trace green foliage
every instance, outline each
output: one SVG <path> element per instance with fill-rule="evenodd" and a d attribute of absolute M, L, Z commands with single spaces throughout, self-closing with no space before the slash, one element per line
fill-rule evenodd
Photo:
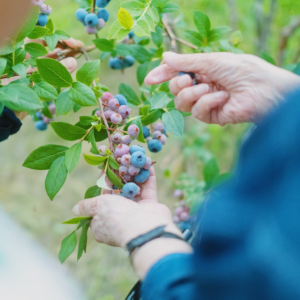
<path fill-rule="evenodd" d="M 63 122 L 51 122 L 51 125 L 57 135 L 63 139 L 70 141 L 74 141 L 80 139 L 87 133 L 86 130 L 77 126 L 73 125 Z"/>
<path fill-rule="evenodd" d="M 93 198 L 100 195 L 101 193 L 101 188 L 100 188 L 96 185 L 94 186 L 93 186 L 89 188 L 88 189 L 85 194 L 84 198 L 86 199 L 91 198 Z"/>
<path fill-rule="evenodd" d="M 94 92 L 88 87 L 83 83 L 79 82 L 73 82 L 72 86 L 68 93 L 69 98 L 74 102 L 81 106 L 92 106 L 97 105 L 97 101 Z"/>
<path fill-rule="evenodd" d="M 168 111 L 163 114 L 162 119 L 164 125 L 167 131 L 169 131 L 178 136 L 182 136 L 184 127 L 184 120 L 182 115 L 176 110 L 170 110 L 172 111 Z"/>
<path fill-rule="evenodd" d="M 79 162 L 82 148 L 82 142 L 81 142 L 74 144 L 71 148 L 66 151 L 65 156 L 65 164 L 68 171 L 70 173 L 75 169 Z"/>
<path fill-rule="evenodd" d="M 77 239 L 76 230 L 69 235 L 67 237 L 63 239 L 61 246 L 60 253 L 59 251 L 58 257 L 61 263 L 63 264 L 65 261 L 72 253 L 75 249 L 77 244 Z"/>

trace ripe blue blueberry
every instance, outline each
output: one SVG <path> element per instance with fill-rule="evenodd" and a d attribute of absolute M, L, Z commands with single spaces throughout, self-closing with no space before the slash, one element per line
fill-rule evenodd
<path fill-rule="evenodd" d="M 139 186 L 134 183 L 130 183 L 132 182 L 128 183 L 127 183 L 123 186 L 122 193 L 124 197 L 128 198 L 133 200 L 136 195 L 140 192 L 140 190 Z"/>
<path fill-rule="evenodd" d="M 128 68 L 134 65 L 135 59 L 131 56 L 129 55 L 124 57 L 126 58 L 123 60 L 123 64 L 125 68 Z"/>
<path fill-rule="evenodd" d="M 148 127 L 143 126 L 143 135 L 145 139 L 150 136 L 150 131 Z"/>
<path fill-rule="evenodd" d="M 186 72 L 180 71 L 178 74 L 178 76 L 189 75 L 194 81 L 195 77 L 195 73 L 191 72 Z"/>
<path fill-rule="evenodd" d="M 43 116 L 41 112 L 37 111 L 35 112 L 35 116 L 36 116 L 38 120 L 42 120 L 43 118 Z M 33 114 L 32 118 L 33 122 L 35 120 L 34 116 Z"/>
<path fill-rule="evenodd" d="M 130 154 L 132 154 L 138 151 L 140 151 L 144 153 L 145 155 L 145 151 L 143 147 L 139 145 L 132 145 L 130 148 Z"/>
<path fill-rule="evenodd" d="M 117 58 L 114 58 L 110 57 L 109 62 L 109 66 L 111 69 L 118 70 L 122 69 L 122 65 L 119 58 L 115 57 Z"/>
<path fill-rule="evenodd" d="M 43 27 L 47 24 L 48 20 L 48 16 L 44 14 L 40 13 L 39 16 L 38 20 L 36 25 L 42 27 Z"/>
<path fill-rule="evenodd" d="M 137 151 L 133 153 L 131 157 L 131 164 L 136 167 L 141 168 L 146 164 L 147 160 L 146 155 L 141 151 Z"/>
<path fill-rule="evenodd" d="M 155 139 L 153 139 L 149 141 L 148 144 L 148 148 L 150 152 L 156 153 L 160 152 L 162 148 L 162 144 L 159 140 Z"/>
<path fill-rule="evenodd" d="M 101 19 L 103 19 L 106 23 L 109 19 L 109 13 L 106 9 L 102 8 L 104 9 L 100 9 L 97 13 L 98 18 Z"/>
<path fill-rule="evenodd" d="M 120 94 L 118 94 L 114 97 L 119 101 L 120 106 L 125 105 L 127 105 L 127 100 L 124 95 Z"/>
<path fill-rule="evenodd" d="M 47 124 L 46 124 L 41 120 L 40 120 L 36 122 L 35 125 L 36 129 L 42 131 L 43 131 L 47 129 Z"/>
<path fill-rule="evenodd" d="M 92 13 L 88 14 L 85 18 L 85 22 L 87 26 L 92 27 L 92 28 L 97 26 L 98 24 L 98 16 L 96 14 Z"/>
<path fill-rule="evenodd" d="M 134 32 L 132 31 L 130 31 L 128 35 L 130 39 L 133 39 L 134 35 Z"/>
<path fill-rule="evenodd" d="M 96 0 L 96 3 L 97 7 L 103 8 L 107 6 L 111 0 Z"/>
<path fill-rule="evenodd" d="M 145 169 L 141 169 L 139 173 L 137 174 L 139 175 L 134 176 L 134 181 L 137 183 L 144 183 L 150 176 L 150 171 Z"/>
<path fill-rule="evenodd" d="M 80 8 L 80 10 L 79 8 L 76 12 L 76 16 L 77 20 L 84 24 L 85 25 L 86 25 L 85 23 L 85 19 L 88 14 L 86 11 L 86 10 Z"/>

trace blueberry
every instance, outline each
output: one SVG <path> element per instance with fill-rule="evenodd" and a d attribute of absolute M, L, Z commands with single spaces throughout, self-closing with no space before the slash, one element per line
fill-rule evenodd
<path fill-rule="evenodd" d="M 153 135 L 153 139 L 158 139 L 159 141 L 162 134 L 161 131 L 154 131 Z"/>
<path fill-rule="evenodd" d="M 143 135 L 145 139 L 150 136 L 150 131 L 148 127 L 143 126 Z"/>
<path fill-rule="evenodd" d="M 147 137 L 146 140 L 147 143 L 153 139 L 151 136 L 149 137 Z"/>
<path fill-rule="evenodd" d="M 182 207 L 176 207 L 174 213 L 175 211 L 175 215 L 179 217 L 181 213 L 185 212 L 184 211 L 184 208 Z"/>
<path fill-rule="evenodd" d="M 56 108 L 54 103 L 50 104 L 52 105 L 48 105 L 50 106 L 48 107 L 52 115 L 56 113 Z"/>
<path fill-rule="evenodd" d="M 47 24 L 48 20 L 48 16 L 44 14 L 40 13 L 39 16 L 38 20 L 36 25 L 42 27 L 43 27 Z"/>
<path fill-rule="evenodd" d="M 109 148 L 107 146 L 103 145 L 101 146 L 99 146 L 98 149 L 100 155 L 105 156 L 106 154 L 106 150 Z"/>
<path fill-rule="evenodd" d="M 43 4 L 40 6 L 40 9 L 41 13 L 46 15 L 48 16 L 52 13 L 52 9 L 49 5 Z"/>
<path fill-rule="evenodd" d="M 125 166 L 120 166 L 119 170 L 119 174 L 122 176 L 126 175 L 128 172 L 128 168 Z"/>
<path fill-rule="evenodd" d="M 129 135 L 124 135 L 126 136 L 123 136 L 122 140 L 122 144 L 124 144 L 129 145 L 132 141 L 132 140 Z"/>
<path fill-rule="evenodd" d="M 98 23 L 97 28 L 98 30 L 104 28 L 105 24 L 105 22 L 102 18 L 98 20 Z"/>
<path fill-rule="evenodd" d="M 86 10 L 80 8 L 80 10 L 79 8 L 76 12 L 76 16 L 77 20 L 84 24 L 85 25 L 86 25 L 85 23 L 85 19 L 88 14 L 86 11 Z"/>
<path fill-rule="evenodd" d="M 147 160 L 146 155 L 141 151 L 137 151 L 133 153 L 131 157 L 131 164 L 136 167 L 141 168 L 146 164 Z"/>
<path fill-rule="evenodd" d="M 138 151 L 140 151 L 144 153 L 145 155 L 145 151 L 143 147 L 139 145 L 132 145 L 130 148 L 130 154 L 132 154 Z"/>
<path fill-rule="evenodd" d="M 124 197 L 134 200 L 133 199 L 140 191 L 140 190 L 139 186 L 134 183 L 127 183 L 123 186 L 122 193 Z"/>
<path fill-rule="evenodd" d="M 43 116 L 41 112 L 37 111 L 36 110 L 35 115 L 38 119 L 38 120 L 42 120 L 43 118 Z M 32 118 L 33 122 L 35 118 L 34 117 L 33 115 Z"/>
<path fill-rule="evenodd" d="M 124 155 L 129 154 L 129 147 L 127 145 L 121 144 L 117 147 L 116 146 L 115 152 L 116 156 L 121 157 Z"/>
<path fill-rule="evenodd" d="M 122 65 L 119 59 L 120 58 L 112 58 L 112 56 L 109 60 L 109 66 L 111 69 L 118 70 L 122 69 Z"/>
<path fill-rule="evenodd" d="M 129 55 L 124 57 L 126 58 L 123 60 L 124 67 L 127 68 L 128 68 L 134 65 L 135 59 L 131 56 Z"/>
<path fill-rule="evenodd" d="M 163 144 L 161 145 L 165 145 L 167 138 L 165 134 L 161 134 L 159 138 L 157 139 Z"/>
<path fill-rule="evenodd" d="M 180 222 L 179 227 L 181 231 L 182 229 L 182 231 L 187 229 L 191 229 L 191 224 L 188 222 Z"/>
<path fill-rule="evenodd" d="M 179 189 L 178 189 L 174 191 L 173 196 L 173 197 L 177 198 L 181 198 L 183 196 L 183 192 Z"/>
<path fill-rule="evenodd" d="M 138 137 L 139 133 L 139 129 L 137 125 L 133 124 L 132 124 L 128 127 L 127 132 L 128 130 L 128 134 L 132 139 L 133 137 L 133 139 Z"/>
<path fill-rule="evenodd" d="M 131 165 L 128 170 L 128 173 L 133 176 L 135 176 L 140 172 L 140 168 L 136 167 L 132 165 Z"/>
<path fill-rule="evenodd" d="M 165 128 L 164 128 L 162 132 L 162 133 L 166 135 L 167 132 Z"/>
<path fill-rule="evenodd" d="M 133 39 L 134 35 L 134 32 L 132 31 L 130 31 L 128 35 L 130 39 Z"/>
<path fill-rule="evenodd" d="M 195 77 L 195 73 L 191 72 L 185 72 L 181 71 L 178 73 L 178 76 L 187 75 L 189 75 L 194 81 Z"/>
<path fill-rule="evenodd" d="M 146 163 L 143 168 L 149 170 L 150 169 L 152 165 L 152 161 L 150 157 L 147 157 L 147 159 Z"/>
<path fill-rule="evenodd" d="M 95 110 L 95 114 L 99 119 L 101 116 L 101 112 L 102 111 L 98 110 L 96 112 Z"/>
<path fill-rule="evenodd" d="M 163 123 L 159 122 L 155 124 L 153 128 L 155 132 L 156 131 L 160 131 L 162 134 L 165 129 Z"/>
<path fill-rule="evenodd" d="M 122 140 L 122 135 L 118 133 L 114 135 L 113 134 L 112 140 L 114 144 L 120 144 Z"/>
<path fill-rule="evenodd" d="M 85 24 L 90 27 L 96 27 L 98 24 L 98 16 L 96 14 L 92 13 L 88 14 L 85 18 Z"/>
<path fill-rule="evenodd" d="M 110 118 L 112 123 L 114 124 L 118 124 L 122 122 L 122 116 L 118 113 L 113 113 Z"/>
<path fill-rule="evenodd" d="M 182 212 L 179 216 L 179 218 L 183 221 L 188 221 L 190 217 L 188 212 Z"/>
<path fill-rule="evenodd" d="M 130 116 L 131 112 L 131 110 L 128 106 L 124 105 L 121 105 L 118 109 L 118 113 L 121 114 L 122 118 L 125 119 Z"/>
<path fill-rule="evenodd" d="M 102 8 L 104 9 L 100 9 L 97 13 L 98 18 L 101 19 L 103 19 L 106 23 L 109 19 L 109 13 L 106 9 Z"/>
<path fill-rule="evenodd" d="M 150 152 L 156 153 L 160 152 L 162 148 L 162 144 L 159 140 L 155 139 L 154 139 L 148 142 L 148 148 Z"/>
<path fill-rule="evenodd" d="M 42 4 L 43 6 L 44 2 L 43 0 L 32 0 L 32 4 L 34 5 L 38 5 L 37 6 L 41 7 Z"/>
<path fill-rule="evenodd" d="M 123 155 L 121 159 L 121 164 L 124 166 L 128 166 L 132 163 L 130 163 L 131 155 L 127 154 L 125 155 Z"/>
<path fill-rule="evenodd" d="M 114 97 L 119 101 L 120 106 L 125 105 L 127 105 L 127 100 L 124 95 L 120 94 L 118 94 Z"/>
<path fill-rule="evenodd" d="M 111 117 L 115 112 L 111 110 L 108 110 L 105 112 L 104 113 L 105 118 L 109 121 L 111 120 Z"/>
<path fill-rule="evenodd" d="M 126 44 L 128 43 L 130 39 L 128 35 L 121 41 L 121 43 Z"/>
<path fill-rule="evenodd" d="M 50 119 L 47 117 L 43 116 L 43 122 L 48 125 L 49 125 L 51 121 L 54 121 L 54 119 Z"/>
<path fill-rule="evenodd" d="M 114 98 L 117 98 L 115 97 L 109 92 L 104 92 L 101 98 L 103 101 L 108 101 Z M 120 105 L 122 105 L 121 103 Z"/>
<path fill-rule="evenodd" d="M 134 181 L 137 183 L 144 183 L 150 176 L 150 171 L 145 169 L 141 169 L 139 173 L 137 174 L 139 175 L 134 176 Z"/>
<path fill-rule="evenodd" d="M 118 100 L 116 98 L 112 98 L 114 99 L 109 100 L 108 105 L 111 110 L 116 111 L 117 111 L 120 106 Z"/>
<path fill-rule="evenodd" d="M 127 182 L 131 182 L 133 179 L 133 177 L 128 173 L 129 174 L 125 174 L 123 177 L 123 179 Z"/>
<path fill-rule="evenodd" d="M 35 125 L 36 129 L 42 131 L 43 131 L 47 129 L 47 124 L 46 124 L 41 120 L 40 120 L 36 122 Z"/>
<path fill-rule="evenodd" d="M 85 26 L 85 30 L 87 34 L 96 34 L 97 32 L 97 28 L 88 26 Z"/>
<path fill-rule="evenodd" d="M 96 3 L 97 7 L 103 8 L 107 6 L 111 0 L 96 0 Z"/>
<path fill-rule="evenodd" d="M 180 221 L 179 217 L 178 216 L 174 216 L 173 219 L 174 224 L 175 223 L 179 223 Z"/>

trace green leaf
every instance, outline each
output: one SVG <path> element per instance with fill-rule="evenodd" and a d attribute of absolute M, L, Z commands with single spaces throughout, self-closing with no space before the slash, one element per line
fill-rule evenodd
<path fill-rule="evenodd" d="M 26 78 L 27 75 L 26 70 L 27 69 L 24 64 L 20 63 L 16 65 L 11 68 L 15 71 L 14 72 L 21 76 L 21 78 L 24 78 L 22 79 Z"/>
<path fill-rule="evenodd" d="M 87 220 L 87 221 L 92 219 L 92 217 L 76 217 L 74 218 L 73 218 L 67 221 L 62 222 L 62 224 L 73 225 L 75 225 L 79 223 L 83 220 Z"/>
<path fill-rule="evenodd" d="M 110 155 L 109 160 L 109 164 L 111 168 L 115 170 L 119 170 L 119 166 L 120 167 L 116 160 L 112 157 Z"/>
<path fill-rule="evenodd" d="M 41 76 L 45 81 L 54 86 L 61 87 L 68 87 L 72 84 L 73 80 L 70 74 L 66 68 L 66 67 L 57 61 L 53 59 L 48 58 L 44 58 L 42 59 L 37 59 L 36 61 L 38 70 Z"/>
<path fill-rule="evenodd" d="M 123 83 L 121 83 L 119 87 L 119 93 L 123 95 L 124 95 L 127 100 L 129 104 L 136 106 L 140 104 L 140 101 L 138 97 L 134 91 L 130 86 Z"/>
<path fill-rule="evenodd" d="M 125 56 L 130 55 L 132 54 L 131 47 L 129 45 L 125 44 L 120 44 L 116 45 L 114 50 L 116 51 L 117 55 L 121 56 Z"/>
<path fill-rule="evenodd" d="M 143 63 L 148 61 L 148 62 L 152 60 L 152 56 L 145 48 L 145 47 L 138 45 L 132 45 L 131 47 L 133 56 L 138 62 L 142 64 Z"/>
<path fill-rule="evenodd" d="M 113 40 L 101 39 L 97 39 L 93 40 L 93 42 L 98 49 L 104 52 L 110 52 L 114 50 L 114 45 Z"/>
<path fill-rule="evenodd" d="M 44 101 L 43 104 L 44 106 L 41 112 L 44 116 L 50 119 L 53 119 L 53 116 L 50 111 L 47 103 Z"/>
<path fill-rule="evenodd" d="M 59 40 L 59 36 L 55 33 L 51 34 L 53 35 L 46 35 L 45 38 L 47 44 L 51 51 L 55 51 L 54 50 L 56 47 Z"/>
<path fill-rule="evenodd" d="M 38 96 L 43 99 L 48 100 L 52 100 L 57 98 L 58 96 L 57 90 L 51 85 L 43 81 L 42 82 L 36 83 L 33 87 L 33 89 Z"/>
<path fill-rule="evenodd" d="M 21 84 L 10 84 L 6 86 L 5 86 L 0 89 L 0 102 L 4 101 L 6 107 L 7 107 L 13 110 L 22 111 L 36 110 L 43 107 L 40 101 L 35 92 L 34 92 L 28 87 Z"/>
<path fill-rule="evenodd" d="M 137 118 L 136 118 L 126 123 L 125 128 L 124 126 L 124 131 L 128 131 L 127 130 L 129 126 L 129 125 L 134 124 L 138 126 L 139 130 L 139 135 L 137 139 L 139 141 L 143 143 L 146 143 L 145 139 L 143 135 L 143 131 L 142 127 L 143 127 L 141 122 L 141 118 L 139 117 Z"/>
<path fill-rule="evenodd" d="M 125 39 L 128 34 L 129 34 L 131 30 L 130 29 L 126 29 L 122 28 L 118 31 L 117 38 L 118 42 L 120 42 Z"/>
<path fill-rule="evenodd" d="M 150 36 L 150 32 L 149 25 L 145 20 L 138 20 L 136 24 L 133 29 L 133 33 L 134 32 L 136 36 L 141 37 L 146 36 Z"/>
<path fill-rule="evenodd" d="M 229 42 L 230 42 L 234 45 L 236 45 L 240 43 L 243 39 L 242 33 L 240 31 L 236 31 L 234 32 L 230 35 Z"/>
<path fill-rule="evenodd" d="M 225 35 L 232 30 L 230 27 L 226 26 L 220 26 L 213 29 L 209 32 L 208 38 L 208 42 L 212 42 L 217 41 L 223 38 L 224 36 Z"/>
<path fill-rule="evenodd" d="M 93 198 L 101 195 L 101 188 L 100 188 L 96 185 L 91 187 L 86 191 L 84 198 L 85 199 Z"/>
<path fill-rule="evenodd" d="M 12 43 L 12 41 L 10 41 L 1 48 L 0 49 L 0 55 L 6 55 L 10 54 L 16 50 L 14 49 L 17 49 L 21 47 L 24 43 L 24 41 L 22 41 L 16 44 Z"/>
<path fill-rule="evenodd" d="M 91 165 L 98 165 L 105 162 L 107 159 L 107 157 L 95 156 L 84 154 L 84 158 L 87 163 Z"/>
<path fill-rule="evenodd" d="M 152 18 L 149 14 L 145 14 L 143 18 L 144 18 L 147 23 L 148 23 L 150 31 L 153 32 L 155 32 L 155 28 L 156 26 Z"/>
<path fill-rule="evenodd" d="M 30 15 L 26 20 L 27 21 L 23 22 L 21 27 L 17 30 L 13 36 L 13 39 L 15 43 L 18 43 L 24 40 L 32 31 L 35 27 L 39 16 L 39 8 L 35 6 L 32 10 L 31 14 Z"/>
<path fill-rule="evenodd" d="M 81 8 L 91 10 L 92 6 L 92 0 L 74 0 L 77 4 L 78 2 L 78 6 Z"/>
<path fill-rule="evenodd" d="M 2 114 L 4 109 L 4 105 L 3 102 L 0 102 L 0 116 Z"/>
<path fill-rule="evenodd" d="M 68 95 L 69 89 L 66 89 L 58 95 L 58 96 L 55 103 L 56 107 L 56 116 L 60 116 L 65 114 L 72 110 L 73 107 L 75 103 L 70 99 Z"/>
<path fill-rule="evenodd" d="M 83 125 L 87 126 L 91 126 L 91 123 L 96 121 L 95 120 L 92 116 L 80 116 L 80 123 Z"/>
<path fill-rule="evenodd" d="M 48 170 L 51 166 L 54 161 L 58 158 L 65 155 L 66 151 L 70 148 L 63 146 L 51 144 L 47 144 L 49 145 L 42 146 L 33 151 L 26 159 L 23 164 L 23 167 L 36 170 Z"/>
<path fill-rule="evenodd" d="M 106 173 L 106 175 L 110 182 L 114 185 L 121 189 L 122 189 L 124 185 L 121 181 L 112 170 L 108 167 Z"/>
<path fill-rule="evenodd" d="M 66 180 L 68 172 L 65 165 L 65 157 L 61 156 L 54 161 L 51 166 L 46 177 L 45 184 L 46 191 L 50 199 L 53 200 L 55 196 L 59 191 L 62 187 Z"/>
<path fill-rule="evenodd" d="M 208 38 L 209 32 L 210 32 L 210 28 L 211 26 L 210 21 L 207 15 L 199 11 L 195 11 L 194 10 L 193 15 L 194 22 L 198 31 L 203 38 Z"/>
<path fill-rule="evenodd" d="M 118 15 L 118 20 L 121 26 L 126 29 L 131 29 L 133 25 L 133 20 L 129 12 L 125 9 L 121 7 L 119 10 Z"/>
<path fill-rule="evenodd" d="M 164 108 L 171 100 L 167 93 L 163 92 L 159 92 L 149 99 L 148 99 L 150 103 L 151 107 L 151 110 L 154 109 Z"/>
<path fill-rule="evenodd" d="M 266 61 L 276 66 L 276 62 L 275 61 L 270 55 L 265 52 L 261 52 L 261 53 L 260 57 Z"/>
<path fill-rule="evenodd" d="M 55 33 L 58 37 L 58 38 L 62 40 L 66 40 L 71 38 L 71 36 L 62 30 L 56 30 Z"/>
<path fill-rule="evenodd" d="M 81 81 L 80 82 L 89 86 L 91 85 L 93 81 L 96 77 L 99 71 L 100 67 L 100 60 L 93 60 L 95 61 L 86 62 L 77 72 L 76 77 L 77 81 Z"/>
<path fill-rule="evenodd" d="M 156 109 L 158 110 L 154 110 L 151 112 L 146 116 L 141 119 L 141 121 L 144 127 L 145 126 L 155 123 L 158 119 L 160 119 L 162 116 L 162 110 L 160 109 Z"/>
<path fill-rule="evenodd" d="M 68 171 L 70 173 L 75 169 L 79 162 L 81 154 L 82 146 L 82 142 L 80 142 L 75 144 L 71 147 L 71 148 L 66 151 L 65 158 L 65 164 Z"/>
<path fill-rule="evenodd" d="M 14 65 L 16 65 L 23 62 L 26 56 L 26 51 L 22 48 L 20 48 L 16 50 L 14 56 L 15 56 L 14 61 Z M 12 55 L 11 58 L 12 60 Z"/>
<path fill-rule="evenodd" d="M 171 0 L 153 0 L 152 3 L 154 5 L 158 7 L 162 7 Z"/>
<path fill-rule="evenodd" d="M 34 57 L 36 57 L 45 56 L 48 52 L 46 48 L 42 45 L 38 43 L 27 43 L 29 44 L 25 44 L 25 51 L 27 52 Z"/>
<path fill-rule="evenodd" d="M 203 41 L 203 37 L 197 32 L 189 30 L 186 30 L 184 33 L 186 38 L 187 38 L 189 42 L 190 42 L 198 47 L 202 47 Z"/>
<path fill-rule="evenodd" d="M 51 122 L 50 124 L 58 136 L 66 140 L 70 141 L 74 141 L 80 139 L 86 134 L 86 130 L 77 126 L 72 125 L 64 122 Z"/>
<path fill-rule="evenodd" d="M 29 39 L 36 39 L 40 38 L 44 36 L 48 33 L 49 33 L 49 32 L 48 28 L 41 27 L 39 26 L 35 26 L 35 27 L 32 31 L 28 36 Z"/>
<path fill-rule="evenodd" d="M 162 28 L 160 26 L 156 26 L 155 31 L 156 32 L 151 32 L 151 35 L 153 43 L 159 48 L 162 46 L 163 40 Z"/>
<path fill-rule="evenodd" d="M 143 116 L 147 116 L 150 110 L 150 105 L 146 105 L 142 107 L 141 107 L 139 111 L 139 114 Z"/>
<path fill-rule="evenodd" d="M 65 238 L 64 238 L 62 242 L 60 251 L 59 252 L 58 257 L 61 263 L 63 264 L 65 261 L 72 253 L 75 249 L 77 244 L 77 239 L 76 230 L 69 235 Z"/>
<path fill-rule="evenodd" d="M 219 168 L 217 162 L 215 158 L 211 158 L 206 164 L 203 169 L 203 176 L 205 181 L 207 185 L 209 185 L 218 177 L 219 173 Z"/>
<path fill-rule="evenodd" d="M 53 34 L 54 30 L 54 26 L 52 21 L 53 20 L 49 19 L 46 25 L 46 28 L 49 30 L 50 34 Z"/>
<path fill-rule="evenodd" d="M 82 226 L 82 229 L 79 241 L 78 248 L 77 260 L 79 260 L 84 252 L 86 253 L 87 243 L 87 233 L 90 226 L 90 222 L 86 223 Z"/>
<path fill-rule="evenodd" d="M 99 142 L 104 140 L 108 138 L 108 135 L 106 130 L 101 130 L 100 132 L 96 131 L 94 131 L 95 138 L 96 142 Z"/>
<path fill-rule="evenodd" d="M 114 39 L 116 38 L 119 31 L 122 27 L 119 21 L 117 19 L 111 26 L 109 31 L 108 38 L 110 39 Z"/>
<path fill-rule="evenodd" d="M 166 112 L 163 114 L 162 119 L 164 125 L 166 129 L 166 130 L 171 132 L 175 135 L 177 136 L 181 136 L 183 135 L 184 125 L 184 120 L 182 115 L 176 110 L 171 110 L 173 111 Z"/>
<path fill-rule="evenodd" d="M 71 89 L 69 90 L 68 95 L 70 99 L 81 106 L 93 106 L 98 104 L 94 92 L 88 87 L 84 84 L 80 82 L 74 82 Z"/>
<path fill-rule="evenodd" d="M 162 13 L 172 13 L 177 11 L 180 10 L 180 6 L 174 3 L 167 3 L 167 4 L 163 6 Z"/>
<path fill-rule="evenodd" d="M 3 58 L 0 58 L 0 76 L 3 74 L 6 68 L 7 62 L 7 60 Z"/>
<path fill-rule="evenodd" d="M 145 62 L 145 63 L 140 65 L 137 70 L 137 79 L 140 86 L 143 85 L 145 78 L 146 77 L 148 72 L 149 62 Z"/>
<path fill-rule="evenodd" d="M 153 8 L 155 7 L 151 7 L 148 9 L 148 13 L 154 21 L 155 23 L 159 23 L 160 21 L 160 17 L 158 13 L 157 9 Z"/>
<path fill-rule="evenodd" d="M 144 10 L 145 5 L 142 2 L 138 1 L 126 1 L 122 3 L 121 2 L 120 6 L 129 11 L 136 11 L 140 12 Z"/>

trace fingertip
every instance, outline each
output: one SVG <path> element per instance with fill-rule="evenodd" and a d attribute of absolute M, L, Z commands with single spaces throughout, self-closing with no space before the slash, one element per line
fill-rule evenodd
<path fill-rule="evenodd" d="M 65 59 L 60 62 L 67 68 L 70 73 L 72 73 L 77 67 L 77 63 L 76 59 L 72 57 L 69 57 Z"/>
<path fill-rule="evenodd" d="M 73 207 L 72 212 L 75 216 L 80 216 L 80 206 L 81 205 L 77 204 Z"/>

